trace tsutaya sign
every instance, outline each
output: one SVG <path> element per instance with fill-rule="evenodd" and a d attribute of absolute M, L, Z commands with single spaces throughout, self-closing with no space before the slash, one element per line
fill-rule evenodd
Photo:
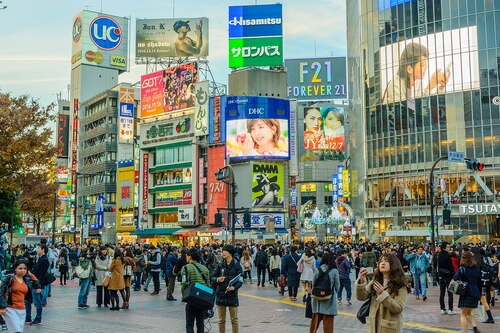
<path fill-rule="evenodd" d="M 473 215 L 496 214 L 500 214 L 500 203 L 484 203 L 482 204 L 465 204 L 459 205 L 459 209 L 460 215 Z"/>

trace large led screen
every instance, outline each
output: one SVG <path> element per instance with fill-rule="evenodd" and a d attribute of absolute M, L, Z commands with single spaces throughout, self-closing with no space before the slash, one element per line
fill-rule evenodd
<path fill-rule="evenodd" d="M 380 48 L 380 64 L 381 98 L 382 104 L 392 104 L 403 101 L 407 102 L 407 107 L 411 109 L 415 99 L 428 96 L 476 89 L 480 87 L 479 77 L 477 31 L 477 27 L 473 26 L 414 38 Z"/>
<path fill-rule="evenodd" d="M 236 96 L 229 96 L 227 100 L 226 108 L 225 112 L 226 116 L 226 154 L 233 160 L 266 159 L 289 159 L 289 122 L 290 108 L 289 101 L 274 98 L 260 97 Z"/>
<path fill-rule="evenodd" d="M 190 108 L 194 108 L 195 104 L 195 85 L 198 80 L 198 68 L 197 63 L 187 63 L 175 67 L 167 68 L 165 71 L 165 95 L 164 112 L 175 111 Z"/>
<path fill-rule="evenodd" d="M 341 106 L 331 106 L 321 107 L 313 105 L 314 106 L 304 107 L 304 147 L 306 150 L 339 151 L 343 151 L 345 147 L 345 126 L 344 128 L 345 119 L 344 108 Z"/>

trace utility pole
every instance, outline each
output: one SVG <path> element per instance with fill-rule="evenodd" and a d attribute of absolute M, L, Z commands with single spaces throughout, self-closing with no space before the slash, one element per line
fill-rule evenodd
<path fill-rule="evenodd" d="M 442 156 L 436 160 L 432 166 L 430 173 L 429 179 L 430 193 L 430 210 L 431 234 L 430 232 L 431 248 L 433 252 L 435 249 L 435 229 L 434 208 L 434 172 L 435 168 L 440 161 L 449 159 L 448 158 L 448 156 Z"/>

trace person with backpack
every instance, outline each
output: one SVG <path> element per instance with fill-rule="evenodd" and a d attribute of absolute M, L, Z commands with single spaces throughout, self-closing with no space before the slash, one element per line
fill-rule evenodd
<path fill-rule="evenodd" d="M 300 256 L 296 253 L 298 248 L 295 244 L 290 247 L 290 253 L 284 256 L 282 260 L 281 274 L 285 276 L 287 282 L 289 297 L 290 301 L 296 301 L 297 299 L 298 288 L 300 283 L 300 277 L 301 273 L 297 271 L 298 263 Z"/>
<path fill-rule="evenodd" d="M 310 325 L 310 333 L 316 333 L 319 327 L 321 322 L 323 322 L 323 331 L 326 333 L 334 333 L 334 316 L 338 315 L 337 306 L 335 300 L 335 296 L 340 287 L 339 271 L 336 269 L 335 256 L 331 253 L 324 253 L 321 259 L 320 266 L 316 271 L 313 278 L 311 297 L 312 297 L 312 310 L 313 316 Z"/>
<path fill-rule="evenodd" d="M 265 282 L 266 270 L 268 263 L 268 255 L 266 251 L 266 247 L 262 246 L 256 254 L 254 263 L 257 268 L 257 280 L 258 282 L 257 286 L 261 285 L 263 287 L 265 287 Z M 261 284 L 262 281 L 262 285 Z"/>
<path fill-rule="evenodd" d="M 481 296 L 480 301 L 483 306 L 487 316 L 487 319 L 482 323 L 487 323 L 494 324 L 495 321 L 492 315 L 491 310 L 489 305 L 491 300 L 492 279 L 494 275 L 494 271 L 493 262 L 491 258 L 487 257 L 485 252 L 483 248 L 481 248 L 477 260 L 480 262 L 479 267 L 481 271 Z"/>
<path fill-rule="evenodd" d="M 252 285 L 253 283 L 251 279 L 251 270 L 253 266 L 251 258 L 249 253 L 248 250 L 244 250 L 240 263 L 243 269 L 243 279 L 244 283 L 247 283 L 247 278 L 249 282 Z"/>

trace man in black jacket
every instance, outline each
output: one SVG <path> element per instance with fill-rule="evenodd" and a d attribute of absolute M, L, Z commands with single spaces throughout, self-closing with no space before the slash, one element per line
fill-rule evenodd
<path fill-rule="evenodd" d="M 262 283 L 262 287 L 266 286 L 265 285 L 265 281 L 266 269 L 268 262 L 268 255 L 266 251 L 266 247 L 262 246 L 256 254 L 254 263 L 257 268 L 257 278 L 258 282 L 257 286 L 258 286 Z"/>
<path fill-rule="evenodd" d="M 453 315 L 453 293 L 447 290 L 449 284 L 454 274 L 454 270 L 451 258 L 449 251 L 451 250 L 449 242 L 442 242 L 437 249 L 436 258 L 434 263 L 437 273 L 440 289 L 440 295 L 439 297 L 441 312 L 442 315 L 448 314 Z M 448 305 L 449 309 L 447 312 L 444 299 L 445 293 L 446 291 L 448 294 Z"/>
<path fill-rule="evenodd" d="M 42 289 L 47 285 L 46 280 L 49 267 L 49 261 L 47 257 L 48 249 L 47 245 L 38 245 L 37 250 L 38 260 L 33 266 L 31 271 L 36 277 L 41 285 Z M 36 309 L 36 316 L 30 325 L 35 325 L 41 323 L 42 315 L 42 295 L 32 290 L 32 299 Z M 26 310 L 26 322 L 31 321 L 31 304 L 25 302 Z"/>
<path fill-rule="evenodd" d="M 229 308 L 230 317 L 232 326 L 232 332 L 237 333 L 239 329 L 238 322 L 238 308 L 239 304 L 238 293 L 238 289 L 243 285 L 242 270 L 241 264 L 232 257 L 236 252 L 235 246 L 227 245 L 223 249 L 222 254 L 223 260 L 214 271 L 212 277 L 211 282 L 216 285 L 216 302 L 218 315 L 219 333 L 225 333 L 226 315 L 226 309 Z"/>

